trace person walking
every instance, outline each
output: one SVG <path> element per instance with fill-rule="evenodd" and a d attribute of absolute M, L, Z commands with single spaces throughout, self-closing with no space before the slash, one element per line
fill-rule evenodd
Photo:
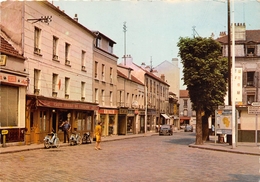
<path fill-rule="evenodd" d="M 102 122 L 100 121 L 99 120 L 98 125 L 96 125 L 95 129 L 95 133 L 96 141 L 95 150 L 101 150 L 100 144 L 101 142 L 102 128 Z"/>
<path fill-rule="evenodd" d="M 66 143 L 66 137 L 67 139 L 69 144 L 69 131 L 71 130 L 71 126 L 68 121 L 69 120 L 67 120 L 63 122 L 61 126 L 63 130 L 64 134 L 64 143 Z"/>

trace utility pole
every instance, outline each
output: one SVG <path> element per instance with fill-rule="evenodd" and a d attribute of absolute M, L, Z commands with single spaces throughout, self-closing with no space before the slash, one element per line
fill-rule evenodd
<path fill-rule="evenodd" d="M 126 65 L 126 34 L 127 28 L 126 23 L 125 21 L 123 26 L 124 38 L 124 65 Z"/>
<path fill-rule="evenodd" d="M 231 37 L 230 33 L 231 35 L 230 28 L 230 0 L 228 0 L 227 6 L 228 12 L 228 105 L 231 105 Z"/>

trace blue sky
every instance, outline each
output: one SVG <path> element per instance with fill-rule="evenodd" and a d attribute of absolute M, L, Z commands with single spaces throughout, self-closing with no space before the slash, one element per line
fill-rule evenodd
<path fill-rule="evenodd" d="M 205 37 L 210 37 L 213 32 L 216 39 L 221 31 L 227 31 L 227 0 L 138 0 L 135 1 L 131 0 L 96 0 L 88 1 L 53 1 L 54 6 L 59 6 L 61 10 L 65 10 L 65 13 L 72 17 L 78 13 L 79 23 L 92 30 L 97 30 L 109 37 L 117 43 L 114 47 L 114 52 L 119 58 L 119 63 L 124 53 L 124 38 L 123 25 L 125 21 L 127 27 L 126 38 L 126 54 L 130 54 L 133 58 L 134 62 L 140 65 L 143 62 L 150 65 L 151 59 L 153 67 L 166 60 L 171 61 L 172 58 L 178 58 L 178 50 L 177 43 L 180 37 L 189 37 L 193 36 L 193 26 L 200 36 Z M 234 15 L 235 23 L 246 23 L 247 30 L 260 29 L 260 0 L 235 0 L 234 5 L 235 10 Z M 231 5 L 231 15 L 233 14 Z M 183 66 L 179 64 L 180 68 Z"/>

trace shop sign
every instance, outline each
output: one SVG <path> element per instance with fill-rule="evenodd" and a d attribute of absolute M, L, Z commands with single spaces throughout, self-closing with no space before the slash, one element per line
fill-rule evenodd
<path fill-rule="evenodd" d="M 58 108 L 71 109 L 89 110 L 97 110 L 98 108 L 98 106 L 94 105 L 87 104 L 77 103 L 70 102 L 70 103 L 60 101 L 56 101 L 42 100 L 39 99 L 37 103 L 37 106 L 48 107 Z"/>
<path fill-rule="evenodd" d="M 118 112 L 118 110 L 114 110 L 104 109 L 100 109 L 99 112 L 101 114 L 117 114 Z"/>
<path fill-rule="evenodd" d="M 10 83 L 14 84 L 27 86 L 27 78 L 19 76 L 17 76 L 9 74 L 0 73 L 0 80 L 1 82 Z"/>
<path fill-rule="evenodd" d="M 128 110 L 126 109 L 119 109 L 119 114 L 127 114 L 128 112 Z"/>
<path fill-rule="evenodd" d="M 145 115 L 145 111 L 139 111 L 139 115 Z"/>
<path fill-rule="evenodd" d="M 3 130 L 2 129 L 1 134 L 4 135 L 8 134 L 8 130 Z"/>
<path fill-rule="evenodd" d="M 0 66 L 5 66 L 6 64 L 7 56 L 5 55 L 0 55 Z"/>

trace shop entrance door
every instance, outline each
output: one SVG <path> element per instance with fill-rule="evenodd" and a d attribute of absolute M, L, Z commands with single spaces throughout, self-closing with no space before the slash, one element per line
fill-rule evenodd
<path fill-rule="evenodd" d="M 58 132 L 57 123 L 56 121 L 57 115 L 56 113 L 53 113 L 52 118 L 52 129 L 56 132 Z"/>

